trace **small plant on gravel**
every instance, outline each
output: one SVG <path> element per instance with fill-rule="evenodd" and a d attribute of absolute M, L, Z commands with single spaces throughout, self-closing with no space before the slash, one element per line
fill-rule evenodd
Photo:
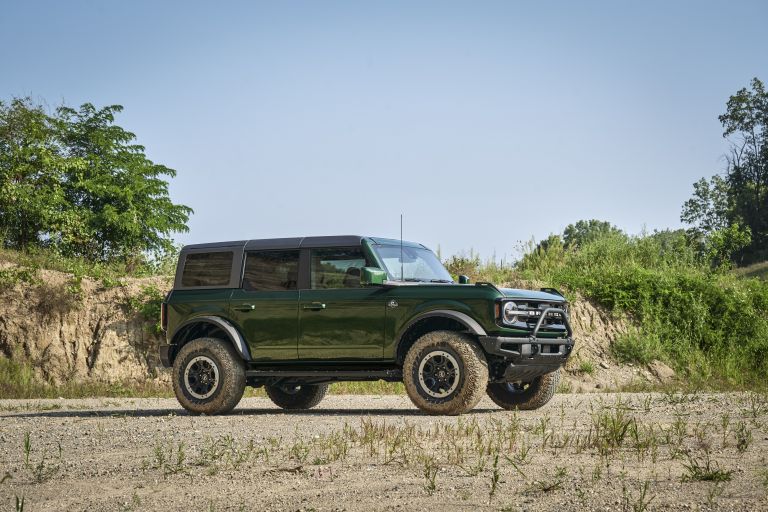
<path fill-rule="evenodd" d="M 753 438 L 752 431 L 747 427 L 746 422 L 740 421 L 734 430 L 734 434 L 736 439 L 736 447 L 738 452 L 742 453 L 746 451 L 752 442 Z"/>
<path fill-rule="evenodd" d="M 430 497 L 436 489 L 436 478 L 439 468 L 433 457 L 425 457 L 423 461 L 423 474 L 425 481 L 424 488 Z"/>
<path fill-rule="evenodd" d="M 186 457 L 185 444 L 183 441 L 176 444 L 169 442 L 167 444 L 157 441 L 153 448 L 153 460 L 150 462 L 145 459 L 142 465 L 142 469 L 156 469 L 162 471 L 164 477 L 175 474 L 182 473 L 186 473 Z"/>
<path fill-rule="evenodd" d="M 629 432 L 631 425 L 637 421 L 626 414 L 624 408 L 617 408 L 613 412 L 609 411 L 605 411 L 593 416 L 593 426 L 595 433 L 595 444 L 599 452 L 603 455 L 610 453 L 619 448 L 621 448 Z"/>
<path fill-rule="evenodd" d="M 727 438 L 730 431 L 729 429 L 730 423 L 730 416 L 728 412 L 721 414 L 721 420 L 720 424 L 722 433 L 722 446 L 724 449 L 727 445 Z"/>
<path fill-rule="evenodd" d="M 528 491 L 535 493 L 547 493 L 561 489 L 567 474 L 567 469 L 563 467 L 557 467 L 551 479 L 549 478 L 544 481 L 536 481 L 529 487 Z"/>
<path fill-rule="evenodd" d="M 497 490 L 500 478 L 500 473 L 498 467 L 498 461 L 499 457 L 498 452 L 494 458 L 494 462 L 493 462 L 491 478 L 489 494 L 489 504 Z"/>
<path fill-rule="evenodd" d="M 720 469 L 716 462 L 713 464 L 709 450 L 704 450 L 704 456 L 701 458 L 694 457 L 689 451 L 686 455 L 688 461 L 682 464 L 686 471 L 681 480 L 684 482 L 699 481 L 704 481 L 719 482 L 730 481 L 733 471 Z"/>
<path fill-rule="evenodd" d="M 765 394 L 752 391 L 747 394 L 748 414 L 753 420 L 757 420 L 760 417 L 768 413 L 768 398 Z"/>
<path fill-rule="evenodd" d="M 31 452 L 32 447 L 31 446 L 31 441 L 30 432 L 25 432 L 23 442 L 24 462 L 24 466 L 28 469 L 30 464 L 29 460 Z"/>
<path fill-rule="evenodd" d="M 25 508 L 25 497 L 23 494 L 21 497 L 17 496 L 15 496 L 15 511 L 18 512 L 23 512 Z"/>
<path fill-rule="evenodd" d="M 311 447 L 302 440 L 300 439 L 293 444 L 289 450 L 289 457 L 297 461 L 302 463 L 306 461 L 308 457 L 311 450 Z"/>
<path fill-rule="evenodd" d="M 707 506 L 711 509 L 715 509 L 717 505 L 717 499 L 722 495 L 724 491 L 724 487 L 720 482 L 716 482 L 709 490 L 707 494 Z"/>
<path fill-rule="evenodd" d="M 642 404 L 642 408 L 643 412 L 648 413 L 652 412 L 651 411 L 653 399 L 652 395 L 649 394 L 644 397 Z"/>
<path fill-rule="evenodd" d="M 637 496 L 632 496 L 625 483 L 622 484 L 623 500 L 622 511 L 645 512 L 655 496 L 648 497 L 648 493 L 650 486 L 650 481 L 645 480 L 641 485 Z"/>

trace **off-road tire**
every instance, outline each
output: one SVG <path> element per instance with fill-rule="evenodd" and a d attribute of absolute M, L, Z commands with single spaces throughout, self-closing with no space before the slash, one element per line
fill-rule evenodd
<path fill-rule="evenodd" d="M 214 338 L 198 338 L 184 345 L 175 358 L 173 368 L 173 385 L 176 396 L 182 407 L 194 414 L 203 414 L 212 415 L 228 413 L 237 405 L 242 397 L 246 383 L 244 362 L 229 342 Z M 211 369 L 215 366 L 217 381 L 209 396 L 198 394 L 196 397 L 189 380 L 195 380 L 187 374 L 195 366 L 195 361 Z"/>
<path fill-rule="evenodd" d="M 273 386 L 269 385 L 265 386 L 265 390 L 268 396 L 275 404 L 284 409 L 289 410 L 303 410 L 312 408 L 319 404 L 326 394 L 328 389 L 328 384 L 317 384 L 315 385 L 303 384 L 296 387 L 295 391 L 291 392 L 284 387 L 280 386 Z"/>
<path fill-rule="evenodd" d="M 451 331 L 434 331 L 424 335 L 415 342 L 406 355 L 403 367 L 403 379 L 407 393 L 414 404 L 425 413 L 436 415 L 458 415 L 469 411 L 475 407 L 482 397 L 488 383 L 488 369 L 484 354 L 471 337 L 465 334 Z M 430 389 L 429 382 L 424 376 L 427 364 L 436 359 L 446 361 L 450 367 L 457 366 L 453 374 L 458 378 L 449 381 L 451 385 L 445 390 L 439 389 L 437 393 L 446 395 L 441 397 L 432 396 L 429 392 L 435 393 L 435 389 Z M 456 385 L 453 389 L 453 381 Z"/>
<path fill-rule="evenodd" d="M 533 410 L 541 407 L 548 403 L 555 394 L 561 378 L 560 369 L 553 372 L 537 377 L 532 381 L 522 390 L 514 390 L 510 389 L 511 383 L 490 383 L 487 388 L 487 395 L 499 406 L 508 410 Z"/>

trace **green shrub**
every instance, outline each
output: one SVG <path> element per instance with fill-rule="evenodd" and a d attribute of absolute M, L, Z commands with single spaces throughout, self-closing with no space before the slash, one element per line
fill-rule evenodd
<path fill-rule="evenodd" d="M 609 235 L 595 240 L 576 249 L 564 249 L 562 245 L 552 243 L 528 252 L 517 266 L 516 273 L 521 277 L 576 291 L 615 311 L 627 314 L 638 322 L 639 330 L 617 339 L 613 351 L 622 360 L 644 363 L 654 359 L 664 359 L 693 378 L 709 379 L 714 377 L 737 385 L 760 381 L 768 370 L 768 283 L 754 279 L 744 279 L 724 270 L 712 269 L 687 242 L 682 232 L 663 232 L 631 238 Z"/>
<path fill-rule="evenodd" d="M 160 322 L 161 305 L 165 295 L 154 285 L 148 285 L 142 287 L 140 295 L 128 298 L 128 305 L 132 311 L 139 313 L 144 319 L 151 324 L 150 331 L 152 334 L 159 335 L 163 332 Z"/>

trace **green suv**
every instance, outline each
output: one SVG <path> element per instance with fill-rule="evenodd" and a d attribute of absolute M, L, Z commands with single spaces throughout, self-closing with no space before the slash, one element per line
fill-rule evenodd
<path fill-rule="evenodd" d="M 565 297 L 553 289 L 534 291 L 500 288 L 485 282 L 472 283 L 463 275 L 457 284 L 432 251 L 417 243 L 363 236 L 334 236 L 269 239 L 189 245 L 181 251 L 173 288 L 162 305 L 161 321 L 168 343 L 160 346 L 160 357 L 165 367 L 172 367 L 175 394 L 182 406 L 193 413 L 222 414 L 235 408 L 247 385 L 264 388 L 273 402 L 284 409 L 307 409 L 320 403 L 330 382 L 375 380 L 402 381 L 413 403 L 430 414 L 460 414 L 471 410 L 486 392 L 502 409 L 535 409 L 550 401 L 560 380 L 560 370 L 574 346 Z"/>

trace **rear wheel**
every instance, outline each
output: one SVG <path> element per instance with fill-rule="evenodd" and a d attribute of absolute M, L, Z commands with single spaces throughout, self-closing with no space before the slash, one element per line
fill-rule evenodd
<path fill-rule="evenodd" d="M 537 377 L 530 382 L 520 382 L 490 383 L 487 388 L 487 393 L 494 402 L 501 407 L 508 410 L 518 409 L 523 410 L 531 410 L 540 408 L 550 401 L 555 393 L 561 379 L 560 370 Z"/>
<path fill-rule="evenodd" d="M 403 378 L 407 393 L 415 405 L 420 409 L 430 414 L 458 415 L 468 411 L 475 407 L 481 398 L 488 381 L 488 372 L 486 360 L 481 350 L 468 335 L 451 331 L 436 331 L 426 334 L 417 340 L 406 355 L 403 368 Z"/>
<path fill-rule="evenodd" d="M 173 370 L 173 387 L 178 400 L 182 407 L 195 414 L 223 414 L 229 412 L 239 403 L 245 388 L 245 365 L 230 343 L 216 338 L 199 338 L 184 345 L 175 359 Z"/>
<path fill-rule="evenodd" d="M 281 408 L 289 410 L 296 410 L 309 409 L 319 404 L 327 392 L 328 384 L 309 385 L 311 384 L 292 384 L 290 385 L 269 385 L 265 386 L 265 390 L 270 399 Z"/>

